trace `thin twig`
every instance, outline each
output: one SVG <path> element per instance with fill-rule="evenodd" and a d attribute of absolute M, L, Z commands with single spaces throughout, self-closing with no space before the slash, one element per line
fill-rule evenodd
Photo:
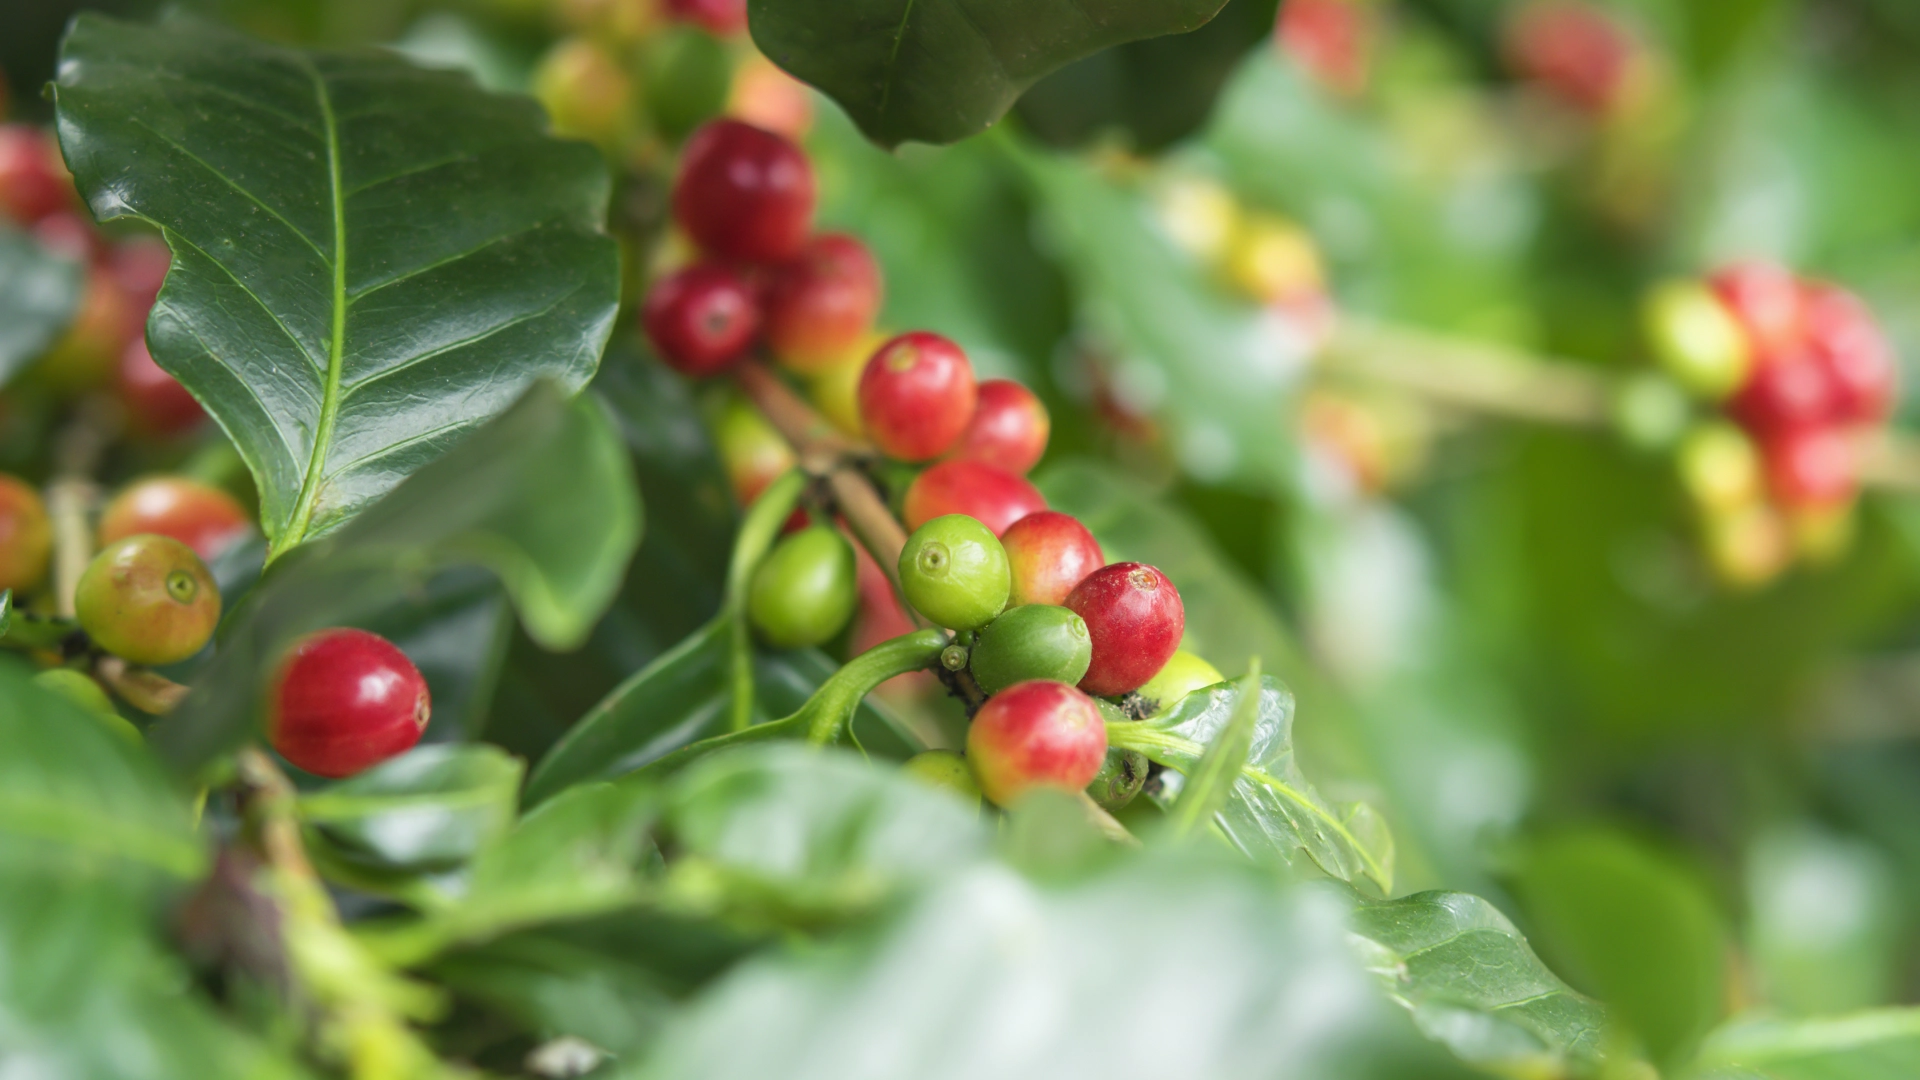
<path fill-rule="evenodd" d="M 101 457 L 120 426 L 121 416 L 111 399 L 92 397 L 83 400 L 66 426 L 59 432 L 54 449 L 54 474 L 47 491 L 48 509 L 54 532 L 54 576 L 56 609 L 62 618 L 75 617 L 75 599 L 78 581 L 92 557 L 94 546 L 90 517 L 100 492 L 93 477 Z"/>
<path fill-rule="evenodd" d="M 1386 382 L 1448 405 L 1523 420 L 1588 427 L 1605 426 L 1610 420 L 1614 381 L 1603 373 L 1574 362 L 1534 356 L 1504 347 L 1347 318 L 1343 320 L 1319 358 L 1324 370 Z"/>
<path fill-rule="evenodd" d="M 188 694 L 189 688 L 144 668 L 133 667 L 120 658 L 108 655 L 99 657 L 95 664 L 95 674 L 120 697 L 135 708 L 150 715 L 164 715 L 172 711 Z"/>

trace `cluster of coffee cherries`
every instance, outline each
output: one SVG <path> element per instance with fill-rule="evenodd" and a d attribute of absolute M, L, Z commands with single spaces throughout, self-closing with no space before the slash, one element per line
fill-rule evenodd
<path fill-rule="evenodd" d="M 935 332 L 913 331 L 874 340 L 882 287 L 875 259 L 853 236 L 812 233 L 815 187 L 810 165 L 801 149 L 774 133 L 726 119 L 708 124 L 688 141 L 673 193 L 676 220 L 701 256 L 653 283 L 640 312 L 643 328 L 662 359 L 681 372 L 701 377 L 721 374 L 761 347 L 796 378 L 819 380 L 824 373 L 849 390 L 851 421 L 835 420 L 894 463 L 917 469 L 898 503 L 909 535 L 896 566 L 900 595 L 922 619 L 956 632 L 941 664 L 984 696 L 970 724 L 965 757 L 936 751 L 915 760 L 914 772 L 963 786 L 1005 806 L 1035 787 L 1096 788 L 1111 806 L 1131 797 L 1145 777 L 1145 760 L 1109 760 L 1103 709 L 1130 700 L 1137 716 L 1147 691 L 1170 702 L 1220 675 L 1196 657 L 1178 653 L 1185 617 L 1178 590 L 1158 569 L 1138 562 L 1107 563 L 1096 539 L 1076 518 L 1052 510 L 1025 475 L 1045 452 L 1051 426 L 1046 408 L 1028 388 L 1011 380 L 979 380 L 962 347 Z M 891 585 L 877 567 L 863 573 L 860 556 L 838 528 L 823 522 L 792 530 L 766 555 L 750 583 L 747 611 L 761 637 L 778 648 L 824 644 L 845 629 L 859 598 L 894 607 Z M 725 457 L 779 438 L 751 420 L 752 406 L 735 400 L 721 415 L 715 436 Z M 790 467 L 791 457 L 768 451 L 763 462 L 734 475 Z"/>
<path fill-rule="evenodd" d="M 1699 513 L 1708 554 L 1716 570 L 1732 584 L 1761 584 L 1775 577 L 1797 557 L 1816 562 L 1837 556 L 1849 541 L 1858 485 L 1857 451 L 1862 434 L 1886 422 L 1897 396 L 1897 358 L 1868 308 L 1856 295 L 1834 284 L 1800 278 L 1782 267 L 1761 261 L 1728 265 L 1702 281 L 1673 282 L 1659 288 L 1649 297 L 1646 316 L 1652 349 L 1669 375 L 1695 397 L 1713 407 L 1713 417 L 1690 428 L 1679 445 L 1679 468 L 1684 485 Z"/>

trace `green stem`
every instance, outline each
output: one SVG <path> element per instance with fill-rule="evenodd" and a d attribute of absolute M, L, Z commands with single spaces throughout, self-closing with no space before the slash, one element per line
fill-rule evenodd
<path fill-rule="evenodd" d="M 794 469 L 769 485 L 752 505 L 742 523 L 730 560 L 724 604 L 729 617 L 731 703 L 729 730 L 740 733 L 750 727 L 755 693 L 751 640 L 746 609 L 752 575 L 769 550 L 805 488 L 808 478 L 804 472 Z"/>

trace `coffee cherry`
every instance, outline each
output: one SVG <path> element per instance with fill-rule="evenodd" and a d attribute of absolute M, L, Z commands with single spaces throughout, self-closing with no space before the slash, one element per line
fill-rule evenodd
<path fill-rule="evenodd" d="M 79 310 L 70 326 L 33 367 L 34 375 L 57 392 L 75 393 L 100 387 L 113 379 L 122 353 L 137 327 L 137 314 L 116 279 L 102 268 L 90 269 Z"/>
<path fill-rule="evenodd" d="M 615 146 L 633 127 L 635 91 L 632 78 L 616 58 L 598 44 L 583 37 L 569 37 L 558 42 L 540 61 L 532 77 L 532 92 L 546 110 L 556 134 L 584 139 L 605 147 Z"/>
<path fill-rule="evenodd" d="M 430 690 L 419 671 L 403 652 L 381 636 L 353 628 L 332 628 L 303 637 L 281 661 L 268 695 L 267 734 L 272 745 L 290 764 L 328 779 L 350 776 L 406 751 L 417 743 L 430 718 Z"/>
<path fill-rule="evenodd" d="M 1752 355 L 1745 330 L 1712 290 L 1695 282 L 1673 282 L 1658 288 L 1648 299 L 1644 317 L 1653 350 L 1668 374 L 1692 392 L 1710 398 L 1720 398 L 1734 391 L 1745 381 L 1752 366 Z"/>
<path fill-rule="evenodd" d="M 1862 423 L 1878 423 L 1890 413 L 1897 390 L 1897 363 L 1892 349 L 1865 304 L 1846 290 L 1822 284 L 1807 288 L 1803 299 L 1809 349 L 1817 365 L 1825 372 L 1834 392 L 1836 415 L 1843 420 Z"/>
<path fill-rule="evenodd" d="M 1145 755 L 1137 751 L 1109 747 L 1098 771 L 1085 789 L 1094 802 L 1109 812 L 1116 812 L 1127 806 L 1142 789 L 1149 775 L 1150 764 Z"/>
<path fill-rule="evenodd" d="M 800 139 L 812 125 L 812 102 L 809 88 L 788 74 L 756 50 L 741 59 L 735 69 L 726 113 L 753 125 L 795 140 Z"/>
<path fill-rule="evenodd" d="M 30 224 L 72 205 L 75 200 L 74 189 L 51 136 L 28 124 L 0 125 L 0 210 L 21 225 Z"/>
<path fill-rule="evenodd" d="M 947 515 L 922 524 L 909 537 L 899 558 L 898 569 L 902 592 L 909 603 L 933 623 L 955 630 L 975 629 L 988 623 L 1004 609 L 1010 583 L 1005 552 L 993 534 L 981 523 L 963 515 Z"/>
<path fill-rule="evenodd" d="M 1698 426 L 1681 441 L 1678 457 L 1679 472 L 1683 487 L 1696 505 L 1709 512 L 1728 512 L 1758 503 L 1764 495 L 1760 455 L 1753 441 L 1737 427 L 1722 421 Z"/>
<path fill-rule="evenodd" d="M 1324 272 L 1316 244 L 1305 230 L 1286 219 L 1262 213 L 1251 213 L 1240 218 L 1231 236 L 1223 270 L 1225 279 L 1248 298 L 1262 304 L 1274 304 L 1324 291 Z"/>
<path fill-rule="evenodd" d="M 20 593 L 38 584 L 46 576 L 52 545 L 51 523 L 42 499 L 34 488 L 10 475 L 0 473 L 0 590 L 10 589 Z"/>
<path fill-rule="evenodd" d="M 1167 714 L 1192 692 L 1224 681 L 1224 676 L 1206 660 L 1186 650 L 1176 650 L 1155 676 L 1138 688 L 1137 692 L 1146 704 L 1144 715 L 1149 718 Z"/>
<path fill-rule="evenodd" d="M 752 405 L 737 397 L 727 397 L 712 424 L 716 448 L 736 499 L 740 506 L 750 505 L 767 486 L 794 467 L 796 459 L 791 447 Z"/>
<path fill-rule="evenodd" d="M 862 425 L 868 436 L 884 453 L 900 460 L 914 462 L 932 459 L 947 451 L 967 426 L 976 405 L 977 389 L 971 365 L 963 351 L 954 342 L 931 332 L 918 331 L 902 334 L 885 343 L 871 356 L 862 373 L 858 394 Z"/>
<path fill-rule="evenodd" d="M 980 631 L 970 655 L 970 669 L 980 688 L 990 695 L 1019 682 L 1039 678 L 1073 685 L 1085 675 L 1091 659 L 1091 644 L 1084 619 L 1065 608 L 1047 605 L 1028 605 L 1007 610 Z"/>
<path fill-rule="evenodd" d="M 1275 31 L 1275 43 L 1321 87 L 1345 95 L 1356 95 L 1366 87 L 1373 30 L 1364 0 L 1288 0 L 1280 6 Z"/>
<path fill-rule="evenodd" d="M 183 477 L 162 476 L 139 481 L 122 490 L 105 508 L 99 524 L 99 542 L 103 546 L 136 534 L 156 534 L 173 538 L 193 549 L 203 559 L 210 559 L 251 530 L 251 519 L 243 507 L 226 491 Z"/>
<path fill-rule="evenodd" d="M 146 312 L 153 304 L 171 266 L 171 252 L 165 242 L 154 236 L 136 236 L 116 242 L 106 254 L 106 266 L 137 311 Z"/>
<path fill-rule="evenodd" d="M 1178 647 L 1184 630 L 1184 609 L 1176 588 L 1158 569 L 1141 563 L 1114 563 L 1093 572 L 1072 591 L 1065 604 L 1086 621 L 1092 641 L 1091 667 L 1078 685 L 1089 694 L 1117 696 L 1141 687 L 1162 669 Z"/>
<path fill-rule="evenodd" d="M 748 10 L 746 0 L 666 0 L 665 8 L 671 17 L 699 26 L 717 37 L 728 37 L 744 33 L 748 25 Z"/>
<path fill-rule="evenodd" d="M 870 333 L 837 363 L 811 376 L 807 382 L 808 397 L 818 411 L 841 432 L 855 438 L 865 438 L 859 410 L 858 389 L 867 358 L 882 339 Z"/>
<path fill-rule="evenodd" d="M 1804 344 L 1805 316 L 1800 285 L 1790 272 L 1775 264 L 1753 261 L 1724 267 L 1709 277 L 1709 285 L 1745 331 L 1756 363 L 1762 363 L 1801 352 Z"/>
<path fill-rule="evenodd" d="M 1815 361 L 1809 353 L 1799 352 L 1760 361 L 1745 384 L 1727 401 L 1727 411 L 1754 435 L 1763 440 L 1788 431 L 1823 425 L 1837 419 L 1838 403 L 1836 387 L 1827 369 Z"/>
<path fill-rule="evenodd" d="M 648 337 L 659 355 L 674 369 L 696 378 L 718 374 L 742 356 L 751 346 L 760 324 L 759 310 L 750 287 L 735 271 L 715 263 L 701 263 L 673 272 L 652 285 L 642 306 L 641 320 Z"/>
<path fill-rule="evenodd" d="M 756 569 L 749 588 L 748 611 L 754 625 L 768 643 L 780 649 L 817 646 L 833 638 L 848 623 L 857 602 L 854 553 L 851 545 L 836 529 L 826 526 L 811 526 L 782 539 Z"/>
<path fill-rule="evenodd" d="M 175 663 L 195 655 L 210 640 L 222 610 L 218 588 L 199 557 L 186 544 L 167 536 L 140 534 L 116 541 L 101 549 L 80 577 L 75 595 L 78 621 L 97 646 L 132 663 L 153 666 Z"/>
<path fill-rule="evenodd" d="M 776 358 L 785 366 L 800 373 L 815 373 L 835 366 L 870 333 L 882 301 L 881 271 L 864 243 L 847 234 L 831 233 L 812 237 L 799 257 L 773 270 L 766 298 L 766 336 Z"/>
<path fill-rule="evenodd" d="M 47 250 L 77 263 L 92 264 L 100 255 L 105 245 L 102 237 L 91 221 L 74 212 L 63 210 L 44 216 L 34 223 L 31 231 L 35 240 Z"/>
<path fill-rule="evenodd" d="M 117 371 L 116 387 L 117 395 L 126 409 L 130 424 L 139 431 L 150 436 L 167 436 L 187 431 L 199 425 L 206 415 L 201 405 L 183 385 L 154 362 L 143 338 L 136 336 L 123 350 Z"/>
<path fill-rule="evenodd" d="M 709 121 L 686 142 L 672 197 L 676 220 L 702 249 L 718 257 L 753 262 L 777 262 L 798 256 L 809 234 L 815 201 L 815 182 L 810 163 L 797 146 L 780 136 L 733 119 Z"/>
<path fill-rule="evenodd" d="M 1064 683 L 1035 680 L 1015 685 L 990 698 L 974 716 L 967 736 L 967 758 L 986 797 L 1004 808 L 1034 788 L 1049 787 L 1075 792 L 1085 788 L 1097 775 L 1107 751 L 1106 725 L 1089 696 Z"/>
<path fill-rule="evenodd" d="M 1785 569 L 1791 556 L 1790 538 L 1785 522 L 1774 507 L 1761 502 L 1730 511 L 1709 513 L 1702 522 L 1704 545 L 1709 563 L 1718 578 L 1729 585 L 1746 588 L 1761 586 L 1775 578 Z"/>
<path fill-rule="evenodd" d="M 981 800 L 981 790 L 965 758 L 959 753 L 949 750 L 929 750 L 914 755 L 906 760 L 901 766 L 906 774 L 929 786 L 950 792 L 977 809 Z"/>
<path fill-rule="evenodd" d="M 1853 497 L 1857 484 L 1854 450 L 1849 434 L 1843 429 L 1822 427 L 1784 432 L 1764 442 L 1762 450 L 1770 492 L 1780 505 L 1787 508 L 1828 506 L 1848 501 Z"/>
<path fill-rule="evenodd" d="M 1042 510 L 1021 517 L 1001 533 L 1002 545 L 1007 552 L 1012 580 L 1009 601 L 1011 605 L 1034 604 L 1063 605 L 1069 593 L 1089 574 L 1107 563 L 1098 542 L 1078 520 L 1064 513 Z"/>
<path fill-rule="evenodd" d="M 1046 509 L 1044 497 L 1024 478 L 983 463 L 971 461 L 945 461 L 929 467 L 909 485 L 904 502 L 904 520 L 910 528 L 939 516 L 951 514 L 965 514 L 982 522 L 999 535 L 1023 518 Z"/>
<path fill-rule="evenodd" d="M 1050 430 L 1050 421 L 1046 408 L 1033 393 L 1021 384 L 1008 380 L 988 380 L 979 384 L 977 402 L 972 418 L 949 454 L 951 458 L 977 461 L 1023 476 L 1038 462 L 1046 448 Z"/>
<path fill-rule="evenodd" d="M 1505 49 L 1510 63 L 1518 73 L 1577 109 L 1594 114 L 1605 113 L 1626 89 L 1637 46 L 1621 25 L 1604 10 L 1578 0 L 1538 0 L 1522 9 L 1509 27 Z"/>

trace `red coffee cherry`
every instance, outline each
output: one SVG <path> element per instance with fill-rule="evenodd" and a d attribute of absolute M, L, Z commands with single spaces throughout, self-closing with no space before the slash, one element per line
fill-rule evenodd
<path fill-rule="evenodd" d="M 949 449 L 968 424 L 977 402 L 977 388 L 970 362 L 958 345 L 940 335 L 919 331 L 902 334 L 883 344 L 864 366 L 858 389 L 858 402 L 863 426 L 869 438 L 885 453 L 900 460 L 913 462 L 933 459 Z"/>
<path fill-rule="evenodd" d="M 982 463 L 971 461 L 947 461 L 933 465 L 920 474 L 909 487 L 904 501 L 904 518 L 909 530 L 947 514 L 963 514 L 979 520 L 999 537 L 1018 521 L 1047 507 L 1043 496 L 1026 479 Z"/>
<path fill-rule="evenodd" d="M 980 382 L 974 414 L 948 456 L 983 462 L 1015 474 L 1024 475 L 1039 461 L 1046 448 L 1050 431 L 1050 419 L 1046 408 L 1028 388 L 1014 381 L 997 379 Z"/>
<path fill-rule="evenodd" d="M 1043 510 L 1021 517 L 1001 534 L 1002 544 L 1007 553 L 1013 578 L 1009 606 L 1032 604 L 1062 605 L 1079 582 L 1107 563 L 1097 540 L 1076 518 L 1060 512 Z"/>
<path fill-rule="evenodd" d="M 105 255 L 107 268 L 138 310 L 144 314 L 152 305 L 170 268 L 171 254 L 166 244 L 156 237 L 140 236 L 117 242 Z"/>
<path fill-rule="evenodd" d="M 693 377 L 707 377 L 721 372 L 749 349 L 759 328 L 760 314 L 751 288 L 735 271 L 716 263 L 700 263 L 674 272 L 652 284 L 642 306 L 641 319 L 649 340 L 664 360 L 676 370 Z"/>
<path fill-rule="evenodd" d="M 120 492 L 105 508 L 99 526 L 99 543 L 103 547 L 125 537 L 146 533 L 168 536 L 185 544 L 203 559 L 209 559 L 251 530 L 251 519 L 243 507 L 225 491 L 184 477 L 162 476 L 138 481 Z"/>
<path fill-rule="evenodd" d="M 1827 368 L 1804 351 L 1759 361 L 1746 382 L 1727 402 L 1727 412 L 1757 437 L 1766 439 L 1786 431 L 1824 425 L 1837 418 L 1839 411 L 1837 388 Z"/>
<path fill-rule="evenodd" d="M 1800 352 L 1804 343 L 1804 314 L 1801 288 L 1794 276 L 1783 267 L 1767 262 L 1751 261 L 1726 266 L 1710 276 L 1708 284 L 1726 305 L 1749 336 L 1755 359 L 1760 363 Z"/>
<path fill-rule="evenodd" d="M 815 236 L 797 259 L 782 265 L 773 272 L 766 299 L 766 337 L 777 359 L 797 372 L 814 373 L 828 369 L 846 360 L 848 355 L 872 329 L 882 301 L 882 273 L 868 248 L 860 240 L 845 234 L 832 233 Z"/>
<path fill-rule="evenodd" d="M 1765 442 L 1762 449 L 1770 493 L 1781 506 L 1791 509 L 1805 509 L 1833 506 L 1851 500 L 1857 488 L 1856 465 L 1852 440 L 1843 428 L 1820 427 L 1785 432 Z"/>
<path fill-rule="evenodd" d="M 735 120 L 721 119 L 704 125 L 687 140 L 672 195 L 676 220 L 701 248 L 719 257 L 752 262 L 777 262 L 799 255 L 810 231 L 815 201 L 815 182 L 810 163 L 800 148 L 781 136 Z"/>
<path fill-rule="evenodd" d="M 140 432 L 153 436 L 173 435 L 192 429 L 205 419 L 204 409 L 186 388 L 154 361 L 143 338 L 135 337 L 123 351 L 117 371 L 116 392 L 126 409 L 130 424 Z"/>
<path fill-rule="evenodd" d="M 1625 29 L 1608 13 L 1592 5 L 1572 0 L 1543 0 L 1525 6 L 1509 26 L 1505 48 L 1509 62 L 1516 72 L 1581 111 L 1597 114 L 1607 111 L 1625 87 L 1637 47 Z"/>
<path fill-rule="evenodd" d="M 91 263 L 102 254 L 104 244 L 101 235 L 90 220 L 75 212 L 60 210 L 41 217 L 32 227 L 32 233 L 36 241 L 46 249 L 76 262 Z"/>
<path fill-rule="evenodd" d="M 1807 287 L 1804 294 L 1805 327 L 1810 351 L 1817 365 L 1825 372 L 1833 390 L 1835 413 L 1843 420 L 1862 423 L 1880 423 L 1890 412 L 1897 394 L 1897 364 L 1894 353 L 1869 309 L 1855 295 L 1837 286 L 1818 284 Z"/>
<path fill-rule="evenodd" d="M 1285 0 L 1280 9 L 1275 32 L 1276 44 L 1322 86 L 1341 94 L 1354 95 L 1365 89 L 1373 28 L 1364 0 Z"/>
<path fill-rule="evenodd" d="M 52 547 L 52 532 L 50 519 L 39 493 L 31 486 L 11 475 L 0 474 L 0 589 L 23 591 L 37 585 L 46 574 Z"/>
<path fill-rule="evenodd" d="M 1141 563 L 1114 563 L 1092 573 L 1071 592 L 1064 605 L 1086 620 L 1092 643 L 1092 663 L 1078 686 L 1091 695 L 1110 696 L 1124 694 L 1146 684 L 1178 649 L 1184 629 L 1184 609 L 1176 588 L 1158 569 Z"/>
<path fill-rule="evenodd" d="M 748 10 L 746 0 L 667 0 L 666 7 L 668 14 L 676 20 L 694 24 L 720 38 L 742 34 L 748 27 Z"/>
<path fill-rule="evenodd" d="M 74 204 L 75 193 L 52 136 L 26 123 L 0 126 L 0 209 L 19 224 L 30 224 Z"/>
<path fill-rule="evenodd" d="M 997 805 L 1009 806 L 1034 788 L 1046 787 L 1075 792 L 1085 788 L 1099 771 L 1107 750 L 1106 726 L 1094 702 L 1085 694 L 1063 683 L 1035 680 L 1014 685 L 989 699 L 972 719 L 967 738 L 967 758 L 985 796 Z"/>
<path fill-rule="evenodd" d="M 353 628 L 333 628 L 302 637 L 281 662 L 269 696 L 268 736 L 275 749 L 293 765 L 322 777 L 347 777 L 406 751 L 417 743 L 430 717 L 430 694 L 424 678 L 403 652 L 381 636 Z"/>

